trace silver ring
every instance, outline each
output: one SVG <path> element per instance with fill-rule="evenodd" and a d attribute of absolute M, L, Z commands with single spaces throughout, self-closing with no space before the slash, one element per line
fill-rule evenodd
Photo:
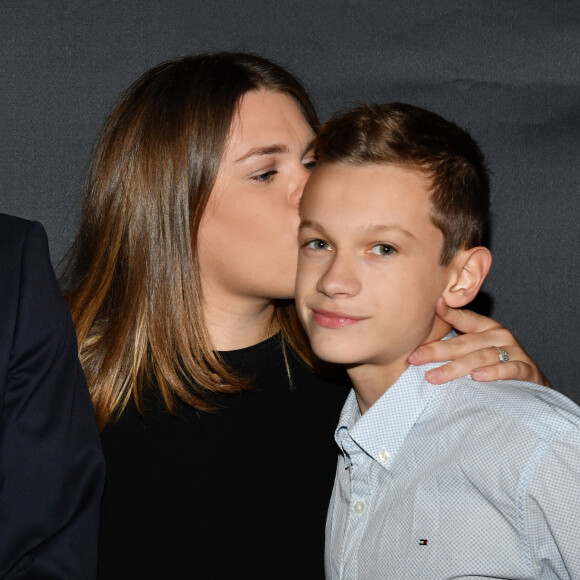
<path fill-rule="evenodd" d="M 507 362 L 510 360 L 507 352 L 499 347 L 495 346 L 498 352 L 500 362 Z"/>

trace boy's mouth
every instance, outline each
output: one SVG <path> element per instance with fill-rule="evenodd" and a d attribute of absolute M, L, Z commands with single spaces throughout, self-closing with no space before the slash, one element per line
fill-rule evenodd
<path fill-rule="evenodd" d="M 352 325 L 360 321 L 365 319 L 365 317 L 354 316 L 343 312 L 323 310 L 324 309 L 317 309 L 312 311 L 313 313 L 313 319 L 316 324 L 328 328 L 340 328 Z"/>

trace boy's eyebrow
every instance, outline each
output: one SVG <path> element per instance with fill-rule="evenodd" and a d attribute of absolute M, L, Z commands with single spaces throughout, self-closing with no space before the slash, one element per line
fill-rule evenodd
<path fill-rule="evenodd" d="M 395 224 L 391 224 L 389 225 L 381 225 L 367 226 L 363 228 L 363 233 L 380 233 L 384 231 L 388 231 L 395 230 L 405 235 L 413 238 L 417 237 L 409 231 L 402 227 Z"/>
<path fill-rule="evenodd" d="M 377 234 L 394 230 L 412 238 L 415 238 L 416 236 L 404 228 L 395 224 L 387 225 L 378 224 L 380 225 L 373 225 L 363 226 L 360 231 L 364 234 Z M 316 230 L 326 235 L 326 232 L 324 228 L 320 223 L 313 220 L 302 220 L 299 226 L 299 231 L 306 228 Z"/>
<path fill-rule="evenodd" d="M 322 225 L 319 223 L 313 220 L 301 220 L 298 230 L 300 231 L 303 229 L 308 228 L 316 230 L 321 232 L 322 233 L 326 233 Z"/>

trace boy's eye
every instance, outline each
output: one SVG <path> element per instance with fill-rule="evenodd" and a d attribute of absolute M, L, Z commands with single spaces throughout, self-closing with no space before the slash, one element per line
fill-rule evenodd
<path fill-rule="evenodd" d="M 279 172 L 275 170 L 271 170 L 259 174 L 252 177 L 252 180 L 259 182 L 268 182 L 272 181 L 273 177 Z"/>
<path fill-rule="evenodd" d="M 332 250 L 332 247 L 326 242 L 322 240 L 312 240 L 306 244 L 307 247 L 316 250 L 324 250 L 328 251 Z"/>
<path fill-rule="evenodd" d="M 370 252 L 382 256 L 388 256 L 392 255 L 396 253 L 396 249 L 392 245 L 388 244 L 377 244 L 372 248 Z"/>
<path fill-rule="evenodd" d="M 316 164 L 316 160 L 314 159 L 310 159 L 312 160 L 307 160 L 303 161 L 303 165 L 307 170 L 311 171 L 314 167 Z"/>

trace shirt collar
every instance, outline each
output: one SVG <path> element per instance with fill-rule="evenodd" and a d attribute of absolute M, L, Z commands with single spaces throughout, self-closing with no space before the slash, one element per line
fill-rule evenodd
<path fill-rule="evenodd" d="M 410 431 L 424 411 L 431 399 L 438 390 L 438 386 L 428 383 L 425 378 L 425 372 L 446 363 L 437 362 L 419 366 L 410 365 L 394 384 L 361 416 L 354 389 L 350 393 L 344 405 L 335 434 L 335 439 L 340 448 L 344 449 L 344 439 L 349 437 L 367 454 L 386 468 L 391 464 Z M 443 340 L 457 336 L 452 330 Z M 351 463 L 347 460 L 347 466 Z"/>

